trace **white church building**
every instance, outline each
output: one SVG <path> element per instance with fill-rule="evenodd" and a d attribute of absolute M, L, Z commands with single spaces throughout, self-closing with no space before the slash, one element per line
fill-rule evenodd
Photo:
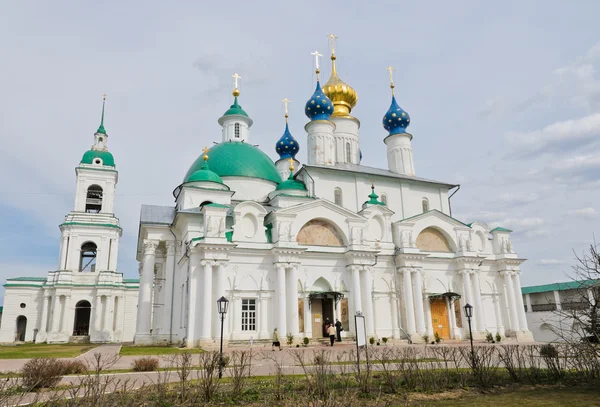
<path fill-rule="evenodd" d="M 325 321 L 341 320 L 346 338 L 355 336 L 354 315 L 359 311 L 365 316 L 367 336 L 422 342 L 425 335 L 461 340 L 469 336 L 462 308 L 467 302 L 473 306 L 472 335 L 480 339 L 488 332 L 531 342 L 521 293 L 520 266 L 524 260 L 514 252 L 507 228 L 492 229 L 482 222 L 466 224 L 451 217 L 450 198 L 459 188 L 456 184 L 420 178 L 415 173 L 408 113 L 399 106 L 392 92 L 390 109 L 384 114 L 381 138 L 387 147 L 387 169 L 361 165 L 359 120 L 351 114 L 358 100 L 357 91 L 338 77 L 335 53 L 332 48 L 330 80 L 321 88 L 317 55 L 317 88 L 306 103 L 307 163 L 301 163 L 295 158 L 301 147 L 288 130 L 286 109 L 285 131 L 274 147 L 280 158 L 275 162 L 252 143 L 251 128 L 253 121 L 240 104 L 237 73 L 232 105 L 218 121 L 222 128 L 221 142 L 203 151 L 174 190 L 174 206 L 142 205 L 136 258 L 140 261 L 140 282 L 126 279 L 116 270 L 120 226 L 112 211 L 117 175 L 113 158 L 106 148 L 107 135 L 102 125 L 95 135 L 95 144 L 76 169 L 77 181 L 75 208 L 60 226 L 62 235 L 59 267 L 45 278 L 18 277 L 7 281 L 0 343 L 15 340 L 61 342 L 87 337 L 93 342 L 132 341 L 139 344 L 184 342 L 188 347 L 209 346 L 220 340 L 220 322 L 216 300 L 223 296 L 230 300 L 224 326 L 225 341 L 268 340 L 276 327 L 282 336 L 292 334 L 298 343 L 303 337 L 322 338 Z M 202 142 L 211 146 L 213 138 Z"/>
<path fill-rule="evenodd" d="M 391 106 L 384 116 L 382 138 L 387 147 L 387 169 L 361 166 L 359 120 L 350 114 L 359 99 L 355 90 L 340 79 L 336 70 L 336 54 L 332 51 L 332 76 L 322 88 L 319 82 L 318 56 L 316 90 L 306 104 L 307 162 L 302 165 L 295 159 L 300 147 L 289 131 L 286 118 L 285 130 L 275 147 L 280 159 L 274 162 L 251 142 L 252 120 L 239 103 L 238 74 L 233 94 L 234 102 L 218 121 L 222 128 L 221 142 L 203 151 L 174 190 L 175 206 L 141 206 L 138 258 L 141 266 L 136 343 L 185 342 L 188 347 L 211 345 L 220 339 L 220 320 L 216 300 L 224 296 L 230 301 L 224 328 L 224 339 L 235 342 L 270 338 L 276 327 L 282 336 L 290 334 L 297 340 L 323 337 L 324 322 L 340 319 L 348 337 L 354 336 L 354 315 L 359 311 L 365 316 L 367 335 L 423 342 L 423 336 L 437 333 L 444 339 L 463 339 L 469 336 L 461 307 L 468 303 L 474 308 L 473 331 L 476 338 L 484 337 L 486 332 L 531 341 L 521 296 L 520 267 L 523 261 L 512 249 L 509 229 L 491 229 L 483 222 L 464 224 L 450 215 L 450 197 L 458 185 L 416 177 L 411 141 L 413 136 L 406 131 L 411 121 L 407 112 L 398 106 L 392 91 Z"/>
<path fill-rule="evenodd" d="M 47 277 L 29 277 L 21 276 L 8 279 L 5 285 L 5 296 L 2 323 L 0 327 L 0 342 L 30 341 L 54 343 L 69 342 L 111 342 L 132 341 L 134 336 L 139 280 L 126 280 L 117 269 L 117 257 L 122 231 L 118 220 L 114 215 L 114 197 L 118 176 L 113 155 L 107 149 L 108 136 L 104 128 L 104 105 L 101 124 L 94 136 L 94 144 L 83 156 L 76 170 L 76 187 L 74 208 L 59 226 L 61 233 L 60 250 L 57 270 L 48 272 Z"/>

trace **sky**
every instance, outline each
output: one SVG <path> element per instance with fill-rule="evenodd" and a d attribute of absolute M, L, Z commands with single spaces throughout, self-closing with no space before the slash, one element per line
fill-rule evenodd
<path fill-rule="evenodd" d="M 559 1 L 430 1 L 357 1 L 309 3 L 284 1 L 216 2 L 146 0 L 142 2 L 0 1 L 0 144 L 0 283 L 15 276 L 42 276 L 58 267 L 60 233 L 58 226 L 74 205 L 75 167 L 93 141 L 93 133 L 98 128 L 103 92 L 108 94 L 105 125 L 119 174 L 115 210 L 123 228 L 118 268 L 128 278 L 138 277 L 135 256 L 140 204 L 173 205 L 172 192 L 203 148 L 222 137 L 217 120 L 231 104 L 232 73 L 240 73 L 241 104 L 252 118 L 251 141 L 275 159 L 274 143 L 284 131 L 282 98 L 290 98 L 290 130 L 303 147 L 306 143 L 304 105 L 314 91 L 313 50 L 329 55 L 327 35 L 335 32 L 338 73 L 355 88 L 360 99 L 352 113 L 361 121 L 362 164 L 385 168 L 385 132 L 380 121 L 390 105 L 387 66 L 395 67 L 396 99 L 410 115 L 416 173 L 423 177 L 462 185 L 451 201 L 453 216 L 464 222 L 480 221 L 513 229 L 513 247 L 527 262 L 522 265 L 523 286 L 566 280 L 576 253 L 581 253 L 593 241 L 600 217 L 600 45 L 600 2 L 580 0 L 568 6 Z M 330 74 L 329 60 L 321 60 L 324 81 Z M 301 148 L 298 158 L 305 163 L 306 150 Z"/>

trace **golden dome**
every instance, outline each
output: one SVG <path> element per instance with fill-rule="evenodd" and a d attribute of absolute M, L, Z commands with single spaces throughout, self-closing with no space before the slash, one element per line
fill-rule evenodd
<path fill-rule="evenodd" d="M 348 116 L 358 101 L 358 94 L 352 87 L 340 79 L 337 73 L 335 62 L 336 58 L 335 54 L 331 54 L 332 66 L 332 71 L 331 76 L 326 84 L 322 88 L 324 92 L 333 103 L 334 105 L 334 111 L 331 117 L 339 117 Z"/>

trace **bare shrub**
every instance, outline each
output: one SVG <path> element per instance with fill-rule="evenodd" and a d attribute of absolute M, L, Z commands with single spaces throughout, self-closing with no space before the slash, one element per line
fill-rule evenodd
<path fill-rule="evenodd" d="M 283 363 L 283 357 L 280 354 L 280 352 L 276 353 L 264 352 L 262 354 L 263 358 L 272 361 L 273 363 L 271 370 L 271 373 L 274 377 L 273 383 L 274 391 L 273 395 L 276 401 L 280 401 L 284 399 L 285 393 L 285 384 L 288 382 L 284 374 Z M 276 355 L 280 355 L 279 357 Z"/>
<path fill-rule="evenodd" d="M 22 377 L 22 383 L 23 387 L 29 390 L 35 390 L 41 388 L 49 388 L 54 387 L 61 381 L 63 374 L 63 365 L 62 361 L 52 358 L 34 358 L 25 363 L 20 372 Z"/>
<path fill-rule="evenodd" d="M 145 357 L 136 359 L 132 363 L 132 369 L 137 372 L 144 372 L 157 371 L 159 367 L 159 361 L 157 358 L 149 357 Z"/>
<path fill-rule="evenodd" d="M 509 374 L 510 378 L 515 382 L 522 382 L 526 377 L 526 370 L 527 368 L 525 354 L 523 347 L 519 345 L 503 345 L 498 348 L 498 357 Z"/>
<path fill-rule="evenodd" d="M 207 402 L 211 401 L 217 391 L 220 384 L 220 380 L 218 376 L 218 372 L 220 363 L 220 352 L 212 351 L 199 354 L 199 366 L 197 382 L 196 384 L 199 395 L 203 401 Z"/>
<path fill-rule="evenodd" d="M 174 367 L 176 372 L 179 378 L 179 391 L 182 402 L 187 400 L 189 384 L 189 380 L 190 374 L 193 368 L 193 355 L 189 352 L 185 351 L 178 354 L 168 356 L 166 359 L 168 365 Z"/>
<path fill-rule="evenodd" d="M 253 355 L 251 350 L 244 351 L 236 351 L 232 352 L 230 360 L 231 366 L 229 370 L 229 375 L 231 379 L 232 387 L 232 393 L 234 397 L 241 395 L 244 389 L 244 387 L 251 373 L 251 363 Z"/>
<path fill-rule="evenodd" d="M 488 387 L 493 384 L 497 376 L 498 358 L 496 354 L 496 347 L 492 346 L 476 346 L 472 348 L 461 346 L 459 351 L 465 363 L 471 368 L 474 375 L 480 386 L 484 387 Z"/>
<path fill-rule="evenodd" d="M 566 345 L 556 345 L 546 344 L 539 347 L 539 352 L 546 366 L 549 377 L 554 381 L 558 381 L 564 378 L 567 359 L 564 357 L 568 354 Z"/>
<path fill-rule="evenodd" d="M 81 360 L 66 360 L 62 361 L 63 367 L 63 375 L 67 375 L 84 374 L 87 372 L 87 365 Z"/>
<path fill-rule="evenodd" d="M 305 376 L 308 395 L 319 399 L 323 399 L 333 387 L 334 374 L 331 362 L 331 352 L 326 350 L 316 350 L 311 354 L 307 351 L 292 351 L 291 354 L 296 363 L 302 367 Z M 312 355 L 312 364 L 310 358 L 306 360 L 306 355 Z"/>

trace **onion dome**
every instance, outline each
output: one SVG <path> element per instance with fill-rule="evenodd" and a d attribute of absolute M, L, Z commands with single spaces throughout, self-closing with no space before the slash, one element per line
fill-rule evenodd
<path fill-rule="evenodd" d="M 246 113 L 238 102 L 238 98 L 239 92 L 236 88 L 233 93 L 234 97 L 234 102 L 230 107 L 222 116 L 239 115 L 249 117 L 247 113 Z M 237 90 L 237 94 L 236 96 L 236 92 Z"/>
<path fill-rule="evenodd" d="M 332 102 L 326 95 L 321 88 L 319 80 L 317 80 L 317 84 L 316 89 L 312 96 L 306 103 L 305 108 L 305 113 L 308 118 L 312 120 L 328 120 L 334 110 L 334 106 Z"/>
<path fill-rule="evenodd" d="M 379 197 L 374 191 L 374 186 L 372 183 L 371 188 L 372 190 L 371 195 L 370 193 L 368 197 L 371 198 L 363 204 L 368 205 L 381 205 L 385 206 L 386 205 L 382 202 L 378 201 L 378 197 Z"/>
<path fill-rule="evenodd" d="M 341 117 L 348 116 L 357 103 L 358 101 L 358 94 L 352 87 L 339 78 L 337 71 L 335 62 L 336 58 L 335 54 L 332 53 L 331 57 L 332 65 L 332 69 L 331 76 L 323 88 L 324 93 L 327 95 L 334 105 L 334 111 L 332 115 L 334 117 Z"/>
<path fill-rule="evenodd" d="M 392 95 L 392 99 L 390 107 L 386 113 L 382 121 L 384 128 L 389 131 L 389 135 L 399 134 L 402 133 L 406 133 L 406 129 L 410 123 L 410 118 L 407 112 L 400 107 L 397 103 L 394 95 Z"/>
<path fill-rule="evenodd" d="M 208 163 L 208 148 L 205 147 L 204 154 L 202 158 L 204 162 L 203 166 L 199 169 L 186 178 L 186 182 L 213 182 L 223 184 L 223 182 L 219 175 L 214 172 L 210 170 Z"/>
<path fill-rule="evenodd" d="M 291 134 L 289 130 L 288 121 L 288 115 L 286 112 L 285 116 L 286 124 L 285 130 L 283 134 L 276 144 L 276 151 L 279 155 L 281 159 L 294 159 L 299 150 L 299 145 L 297 141 Z"/>
<path fill-rule="evenodd" d="M 294 172 L 293 174 L 294 168 L 292 162 L 293 162 L 290 157 L 290 173 L 288 179 L 280 183 L 276 188 L 277 191 L 286 190 L 298 190 L 307 191 L 306 187 L 304 183 L 295 179 L 294 178 Z"/>
<path fill-rule="evenodd" d="M 85 152 L 79 164 L 91 164 L 102 165 L 106 166 L 115 167 L 115 163 L 113 155 L 107 151 L 93 150 L 93 149 Z"/>

